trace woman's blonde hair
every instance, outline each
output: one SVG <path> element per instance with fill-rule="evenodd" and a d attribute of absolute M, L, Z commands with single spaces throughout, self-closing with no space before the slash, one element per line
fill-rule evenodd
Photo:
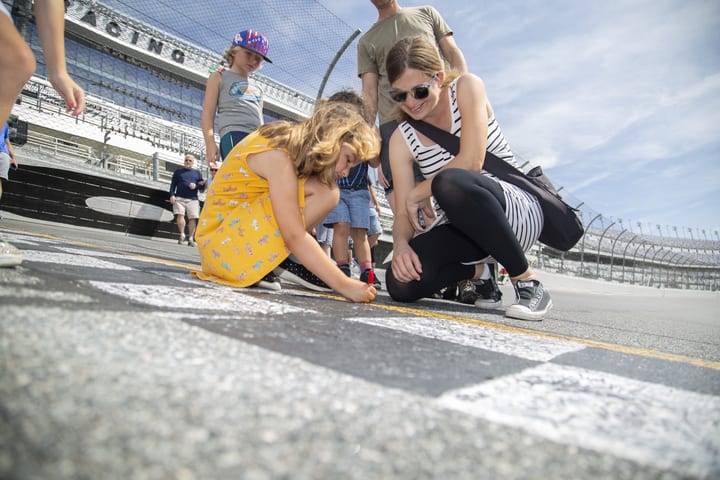
<path fill-rule="evenodd" d="M 321 100 L 317 105 L 311 117 L 300 123 L 285 121 L 272 122 L 259 127 L 260 134 L 270 139 L 270 146 L 287 150 L 294 163 L 299 178 L 316 177 L 327 185 L 333 185 L 335 181 L 335 167 L 342 144 L 348 144 L 363 162 L 378 156 L 380 147 L 378 138 L 373 127 L 368 124 L 358 111 L 357 107 L 346 103 Z"/>
<path fill-rule="evenodd" d="M 402 38 L 391 48 L 386 57 L 386 70 L 390 85 L 394 82 L 408 69 L 418 70 L 431 77 L 441 71 L 445 71 L 445 64 L 436 45 L 430 42 L 426 37 L 415 36 Z M 459 74 L 455 71 L 447 71 L 442 87 L 448 86 Z M 396 106 L 396 115 L 399 121 L 406 120 L 409 116 Z"/>

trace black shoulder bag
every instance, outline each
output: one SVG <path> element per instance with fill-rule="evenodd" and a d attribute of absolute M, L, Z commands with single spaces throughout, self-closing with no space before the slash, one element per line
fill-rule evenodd
<path fill-rule="evenodd" d="M 559 251 L 568 251 L 579 241 L 584 232 L 583 225 L 577 215 L 577 210 L 566 203 L 561 197 L 553 185 L 543 172 L 540 166 L 534 167 L 526 174 L 490 152 L 486 152 L 483 168 L 498 178 L 516 186 L 535 196 L 538 200 L 544 215 L 544 226 L 538 241 Z M 453 155 L 457 155 L 460 147 L 460 138 L 452 134 L 426 122 L 409 119 L 408 121 L 414 128 L 433 140 Z"/>

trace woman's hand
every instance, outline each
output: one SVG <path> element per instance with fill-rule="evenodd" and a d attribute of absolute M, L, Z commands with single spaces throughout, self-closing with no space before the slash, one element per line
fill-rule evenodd
<path fill-rule="evenodd" d="M 422 266 L 418 256 L 409 245 L 404 245 L 406 246 L 395 247 L 393 253 L 393 259 L 391 264 L 392 272 L 395 278 L 402 283 L 405 283 L 416 280 L 420 280 L 422 272 Z"/>
<path fill-rule="evenodd" d="M 435 219 L 435 213 L 429 198 L 426 198 L 418 200 L 414 199 L 413 190 L 406 203 L 406 207 L 409 219 L 413 227 L 416 232 L 425 232 Z M 424 225 L 420 223 L 419 215 L 420 211 L 422 213 Z"/>

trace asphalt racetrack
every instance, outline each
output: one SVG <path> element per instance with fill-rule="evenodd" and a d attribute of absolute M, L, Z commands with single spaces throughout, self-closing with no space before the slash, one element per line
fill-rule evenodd
<path fill-rule="evenodd" d="M 21 267 L 0 269 L 0 479 L 269 479 L 720 478 L 720 293 L 671 290 L 615 284 L 539 272 L 556 305 L 543 323 L 505 319 L 502 313 L 435 299 L 406 305 L 393 302 L 383 290 L 372 305 L 351 304 L 332 294 L 318 294 L 284 283 L 282 292 L 228 288 L 195 280 L 188 272 L 200 266 L 196 249 L 170 241 L 36 221 L 4 214 L 0 235 L 24 252 Z M 503 285 L 504 304 L 512 302 L 512 287 Z"/>

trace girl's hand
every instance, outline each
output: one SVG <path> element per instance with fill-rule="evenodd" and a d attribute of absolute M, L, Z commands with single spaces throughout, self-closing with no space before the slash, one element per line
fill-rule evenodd
<path fill-rule="evenodd" d="M 337 291 L 352 302 L 361 303 L 368 303 L 373 301 L 377 297 L 377 292 L 373 285 L 368 284 L 355 279 L 348 279 L 347 286 L 342 288 L 342 291 Z"/>
<path fill-rule="evenodd" d="M 212 143 L 206 147 L 206 161 L 208 164 L 219 161 L 219 150 L 216 144 L 214 142 Z"/>
<path fill-rule="evenodd" d="M 393 258 L 391 265 L 393 276 L 399 281 L 403 283 L 420 280 L 422 272 L 422 265 L 417 255 L 409 245 L 398 247 L 394 247 Z"/>
<path fill-rule="evenodd" d="M 66 105 L 66 113 L 69 113 L 74 116 L 78 115 L 85 109 L 85 95 L 83 89 L 66 73 L 49 75 L 49 80 L 52 86 L 63 99 Z"/>

